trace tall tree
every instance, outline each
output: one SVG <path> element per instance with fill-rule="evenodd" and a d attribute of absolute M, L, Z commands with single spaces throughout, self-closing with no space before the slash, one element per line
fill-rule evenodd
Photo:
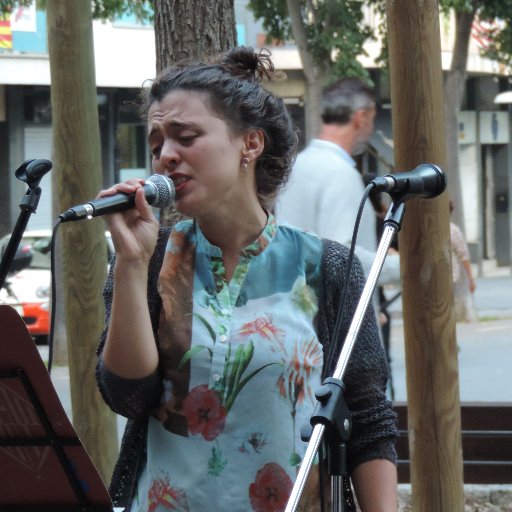
<path fill-rule="evenodd" d="M 47 22 L 51 80 L 51 99 L 53 119 L 53 145 L 54 176 L 57 180 L 59 210 L 63 210 L 96 195 L 102 184 L 99 127 L 96 92 L 92 30 L 92 14 L 90 0 L 47 0 Z M 63 275 L 66 312 L 71 397 L 73 412 L 73 425 L 105 482 L 109 479 L 117 451 L 117 426 L 115 417 L 100 398 L 95 379 L 95 350 L 103 327 L 104 313 L 101 291 L 106 278 L 106 247 L 103 222 L 81 222 L 62 226 L 62 249 Z"/>
<path fill-rule="evenodd" d="M 454 312 L 449 303 L 452 298 L 448 198 L 445 192 L 440 198 L 425 200 L 418 199 L 407 202 L 400 242 L 408 405 L 408 426 L 410 434 L 411 478 L 413 493 L 413 510 L 418 511 L 462 511 L 464 507 L 458 367 Z M 444 167 L 446 159 L 446 141 L 443 130 L 443 94 L 438 0 L 387 0 L 387 12 L 389 28 L 389 50 L 394 150 L 396 164 L 399 169 L 411 169 L 423 162 L 434 162 Z"/>
<path fill-rule="evenodd" d="M 316 133 L 320 123 L 319 108 L 321 90 L 329 78 L 343 76 L 351 76 L 368 77 L 368 73 L 356 58 L 364 53 L 363 43 L 371 36 L 371 29 L 363 24 L 362 0 L 331 0 L 320 2 L 312 2 L 308 0 L 250 0 L 248 6 L 253 11 L 256 18 L 261 18 L 269 41 L 285 42 L 293 39 L 297 45 L 301 60 L 306 84 L 305 97 L 306 141 L 311 139 Z"/>

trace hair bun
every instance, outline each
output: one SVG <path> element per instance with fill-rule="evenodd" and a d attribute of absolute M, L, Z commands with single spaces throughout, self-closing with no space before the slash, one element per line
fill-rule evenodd
<path fill-rule="evenodd" d="M 223 67 L 233 75 L 246 80 L 260 82 L 264 77 L 271 78 L 274 70 L 269 51 L 263 48 L 258 54 L 251 48 L 243 46 L 239 46 L 226 52 L 220 63 Z"/>

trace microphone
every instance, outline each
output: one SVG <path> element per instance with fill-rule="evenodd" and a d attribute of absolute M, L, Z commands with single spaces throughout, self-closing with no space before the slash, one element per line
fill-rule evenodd
<path fill-rule="evenodd" d="M 93 200 L 87 203 L 70 208 L 59 216 L 61 222 L 73 221 L 80 220 L 85 218 L 90 219 L 94 217 L 121 211 L 131 208 L 134 204 L 135 194 L 129 194 L 119 193 L 112 196 L 108 196 Z M 148 203 L 156 208 L 163 208 L 170 205 L 174 199 L 175 195 L 175 189 L 172 180 L 162 175 L 154 174 L 145 180 L 143 187 L 146 199 Z"/>
<path fill-rule="evenodd" d="M 432 164 L 422 164 L 411 171 L 395 174 L 390 174 L 376 178 L 370 182 L 376 190 L 388 192 L 395 201 L 405 201 L 414 197 L 432 198 L 438 196 L 446 189 L 447 183 L 447 177 L 440 167 Z"/>

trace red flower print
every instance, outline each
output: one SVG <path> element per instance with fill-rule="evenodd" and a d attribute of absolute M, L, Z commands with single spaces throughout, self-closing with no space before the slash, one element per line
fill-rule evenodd
<path fill-rule="evenodd" d="M 190 434 L 200 434 L 208 441 L 214 440 L 224 429 L 226 414 L 226 410 L 221 401 L 217 392 L 211 389 L 206 385 L 199 385 L 191 390 L 183 402 L 183 412 L 187 418 Z"/>
<path fill-rule="evenodd" d="M 262 469 L 258 470 L 255 481 L 249 486 L 249 496 L 253 510 L 257 512 L 279 512 L 285 510 L 288 499 L 293 487 L 292 481 L 282 467 L 276 463 L 267 463 Z"/>
<path fill-rule="evenodd" d="M 317 371 L 321 364 L 321 351 L 314 339 L 306 343 L 295 344 L 293 354 L 287 366 L 278 380 L 277 385 L 281 396 L 285 397 L 289 397 L 293 404 L 297 403 L 301 404 L 307 396 L 312 397 L 313 395 L 308 383 L 311 376 Z"/>
<path fill-rule="evenodd" d="M 148 512 L 154 512 L 157 508 L 161 507 L 165 510 L 172 510 L 187 511 L 189 510 L 185 492 L 180 489 L 172 488 L 168 479 L 159 478 L 154 480 L 148 492 L 148 497 L 149 503 L 148 508 Z"/>
<path fill-rule="evenodd" d="M 274 339 L 280 343 L 284 335 L 283 330 L 276 327 L 273 323 L 273 318 L 269 315 L 266 317 L 260 317 L 251 322 L 246 323 L 239 329 L 239 334 L 243 336 L 248 336 L 252 334 L 257 334 L 269 340 Z"/>

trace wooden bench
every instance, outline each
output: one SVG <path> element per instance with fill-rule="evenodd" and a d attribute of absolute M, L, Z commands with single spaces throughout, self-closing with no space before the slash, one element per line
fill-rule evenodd
<path fill-rule="evenodd" d="M 461 424 L 464 478 L 464 482 L 468 484 L 512 484 L 512 404 L 502 403 L 466 403 L 461 403 Z M 400 483 L 410 483 L 410 465 L 407 424 L 407 407 L 405 402 L 395 402 L 394 408 L 398 415 L 398 421 L 399 437 L 397 441 L 398 468 L 398 478 Z"/>

